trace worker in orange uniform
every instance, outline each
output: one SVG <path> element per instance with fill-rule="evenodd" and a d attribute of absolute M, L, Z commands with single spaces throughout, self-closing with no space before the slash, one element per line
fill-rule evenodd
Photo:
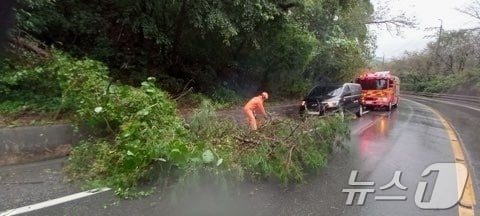
<path fill-rule="evenodd" d="M 248 122 L 252 130 L 256 130 L 257 128 L 257 124 L 254 113 L 256 109 L 257 110 L 261 112 L 266 119 L 267 115 L 267 114 L 264 108 L 263 103 L 264 101 L 268 99 L 268 93 L 263 91 L 260 95 L 256 96 L 249 100 L 243 108 L 243 110 L 246 116 L 247 116 Z"/>

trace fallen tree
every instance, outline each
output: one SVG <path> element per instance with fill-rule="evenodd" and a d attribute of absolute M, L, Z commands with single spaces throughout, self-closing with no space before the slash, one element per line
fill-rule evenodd
<path fill-rule="evenodd" d="M 302 121 L 284 117 L 277 117 L 264 123 L 257 131 L 251 131 L 245 126 L 239 125 L 234 119 L 217 116 L 207 101 L 200 109 L 195 111 L 191 124 L 191 130 L 197 139 L 204 143 L 208 149 L 212 149 L 217 157 L 217 161 L 222 159 L 222 163 L 227 163 L 234 167 L 241 167 L 239 173 L 254 179 L 265 179 L 276 178 L 285 184 L 291 182 L 301 182 L 306 174 L 315 172 L 327 164 L 328 158 L 335 148 L 341 148 L 343 141 L 348 138 L 349 132 L 347 123 L 339 116 L 334 115 L 324 118 L 308 118 Z"/>
<path fill-rule="evenodd" d="M 250 131 L 248 127 L 224 116 L 218 116 L 213 104 L 206 99 L 200 108 L 194 111 L 190 121 L 185 122 L 180 116 L 173 98 L 162 90 L 156 87 L 154 78 L 149 78 L 137 87 L 112 82 L 109 77 L 107 67 L 100 62 L 87 59 L 79 60 L 58 52 L 53 52 L 53 57 L 40 66 L 25 69 L 25 74 L 36 74 L 40 77 L 49 76 L 50 84 L 54 84 L 61 97 L 61 107 L 74 113 L 73 120 L 79 125 L 86 126 L 96 133 L 91 138 L 84 140 L 71 151 L 66 168 L 68 178 L 73 181 L 84 183 L 91 187 L 106 186 L 114 188 L 119 196 L 130 197 L 137 187 L 151 181 L 158 182 L 176 181 L 195 174 L 204 175 L 212 174 L 232 177 L 237 180 L 246 178 L 253 179 L 278 179 L 283 183 L 300 182 L 306 174 L 315 172 L 326 165 L 329 155 L 349 134 L 347 123 L 338 116 L 332 116 L 325 118 L 308 118 L 303 121 L 288 118 L 278 117 L 261 125 L 258 131 Z"/>

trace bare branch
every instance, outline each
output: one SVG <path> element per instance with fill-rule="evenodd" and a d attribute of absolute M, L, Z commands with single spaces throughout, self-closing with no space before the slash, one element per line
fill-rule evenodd
<path fill-rule="evenodd" d="M 462 13 L 472 17 L 478 20 L 480 20 L 480 0 L 475 0 L 470 4 L 468 5 L 463 8 L 456 8 L 456 10 Z"/>
<path fill-rule="evenodd" d="M 394 14 L 389 6 L 391 2 L 386 2 L 381 4 L 376 5 L 374 14 L 369 18 L 371 19 L 365 23 L 368 25 L 374 25 L 380 28 L 386 29 L 387 31 L 392 32 L 396 34 L 400 34 L 403 28 L 415 28 L 417 25 L 415 16 L 407 16 L 405 11 L 398 14 Z"/>
<path fill-rule="evenodd" d="M 178 96 L 173 99 L 176 101 L 177 101 L 181 98 L 188 94 L 188 93 L 192 92 L 193 88 L 194 87 L 190 87 L 189 89 L 183 92 Z"/>
<path fill-rule="evenodd" d="M 365 24 L 385 25 L 392 25 L 400 27 L 408 27 L 415 26 L 416 24 L 415 22 L 408 20 L 392 18 L 393 19 L 379 20 L 375 20 L 369 21 Z"/>

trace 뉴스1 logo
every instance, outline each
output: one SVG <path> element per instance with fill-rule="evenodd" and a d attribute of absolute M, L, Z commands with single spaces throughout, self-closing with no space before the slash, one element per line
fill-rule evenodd
<path fill-rule="evenodd" d="M 415 202 L 416 206 L 422 209 L 448 209 L 456 205 L 462 196 L 468 177 L 468 171 L 464 164 L 458 163 L 436 163 L 429 166 L 423 170 L 421 177 L 427 177 L 433 172 L 438 172 L 435 182 L 432 186 L 429 186 L 426 181 L 419 181 L 415 193 Z M 346 205 L 352 205 L 356 194 L 358 195 L 357 205 L 363 205 L 368 194 L 371 193 L 375 193 L 375 189 L 371 188 L 350 188 L 341 190 L 344 193 L 348 193 L 346 201 Z M 402 172 L 397 170 L 394 174 L 392 180 L 378 189 L 385 191 L 395 186 L 400 189 L 406 191 L 408 188 L 401 184 L 401 176 Z M 374 186 L 376 182 L 357 182 L 358 170 L 351 171 L 348 183 L 351 186 Z M 390 195 L 388 196 L 375 196 L 375 201 L 403 201 L 407 200 L 407 197 L 403 195 Z M 432 193 L 430 198 L 428 201 L 424 201 L 427 187 L 433 187 Z"/>

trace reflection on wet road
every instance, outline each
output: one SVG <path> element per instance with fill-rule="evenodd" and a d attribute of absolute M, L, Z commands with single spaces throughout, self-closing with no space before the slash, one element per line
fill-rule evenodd
<path fill-rule="evenodd" d="M 369 118 L 378 118 L 377 123 L 360 133 L 352 136 L 352 148 L 351 155 L 355 165 L 352 169 L 358 169 L 361 179 L 375 182 L 375 193 L 367 196 L 365 205 L 359 206 L 346 207 L 351 215 L 456 215 L 458 210 L 454 208 L 439 211 L 425 210 L 420 209 L 415 201 L 415 195 L 419 182 L 425 181 L 432 185 L 427 190 L 424 198 L 429 199 L 437 175 L 433 174 L 425 177 L 421 176 L 423 170 L 433 163 L 446 162 L 454 162 L 454 159 L 448 136 L 438 117 L 423 105 L 403 101 L 402 106 L 396 111 L 390 113 L 386 112 L 373 112 Z M 401 174 L 400 183 L 407 188 L 403 190 L 398 187 L 384 188 L 392 180 L 396 172 Z M 405 196 L 405 200 L 391 200 L 387 201 L 376 199 L 378 196 Z M 451 187 L 456 188 L 455 180 Z M 367 120 L 361 118 L 359 122 Z"/>

